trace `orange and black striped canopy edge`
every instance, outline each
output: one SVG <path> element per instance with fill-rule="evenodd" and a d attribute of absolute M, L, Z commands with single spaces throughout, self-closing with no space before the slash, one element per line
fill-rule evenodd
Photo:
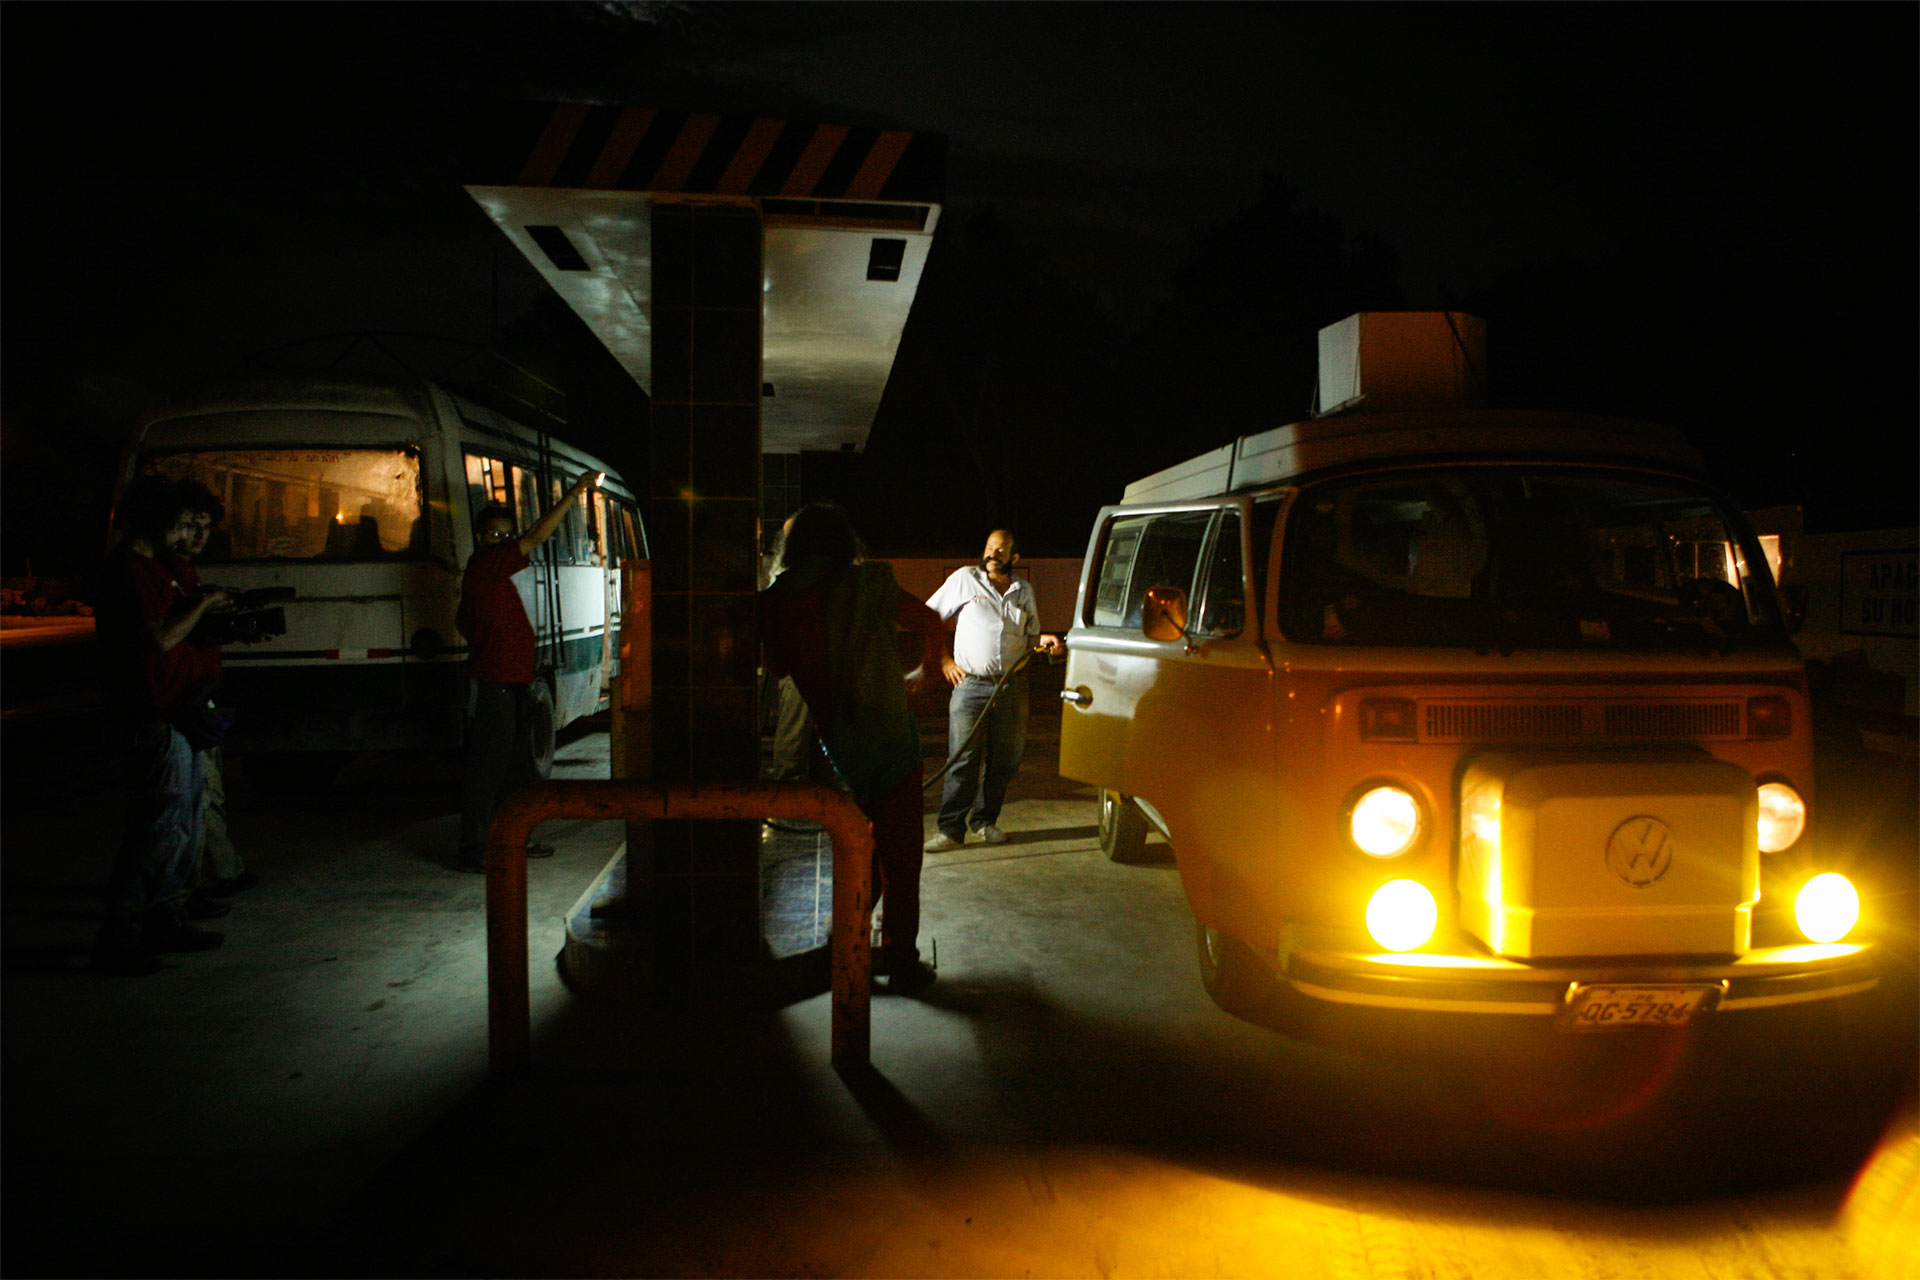
<path fill-rule="evenodd" d="M 572 103 L 498 103 L 482 113 L 467 182 L 472 185 L 591 189 L 835 201 L 939 203 L 944 195 L 946 136 L 912 131 L 797 122 L 763 118 Z"/>

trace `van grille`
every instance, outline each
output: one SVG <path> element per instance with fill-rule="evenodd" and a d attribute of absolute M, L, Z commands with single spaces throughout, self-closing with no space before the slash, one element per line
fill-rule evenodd
<path fill-rule="evenodd" d="M 1430 740 L 1453 741 L 1532 741 L 1580 738 L 1583 720 L 1582 707 L 1577 703 L 1427 703 L 1426 708 L 1426 735 Z"/>
<path fill-rule="evenodd" d="M 1615 742 L 1720 739 L 1738 739 L 1744 737 L 1744 708 L 1740 701 L 1428 701 L 1422 703 L 1422 740 L 1432 742 L 1573 742 L 1587 740 Z"/>
<path fill-rule="evenodd" d="M 1737 703 L 1616 703 L 1605 705 L 1604 722 L 1605 736 L 1610 739 L 1662 739 L 1740 736 L 1742 729 L 1742 707 Z"/>

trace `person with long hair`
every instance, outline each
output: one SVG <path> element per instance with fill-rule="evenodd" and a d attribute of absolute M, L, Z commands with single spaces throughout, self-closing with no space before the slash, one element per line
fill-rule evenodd
<path fill-rule="evenodd" d="M 763 653 L 767 670 L 776 677 L 790 676 L 804 699 L 832 769 L 874 826 L 876 893 L 882 908 L 881 947 L 873 968 L 895 992 L 921 991 L 934 981 L 934 971 L 918 955 L 923 790 L 920 738 L 907 698 L 937 665 L 941 654 L 939 618 L 918 599 L 900 588 L 889 565 L 868 560 L 845 510 L 829 502 L 803 505 L 785 531 L 776 578 L 759 596 Z M 903 671 L 901 632 L 917 640 L 921 662 L 911 671 Z"/>

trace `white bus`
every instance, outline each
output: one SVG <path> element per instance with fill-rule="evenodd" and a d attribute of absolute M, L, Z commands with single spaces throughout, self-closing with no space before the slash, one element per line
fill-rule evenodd
<path fill-rule="evenodd" d="M 546 776 L 557 729 L 605 707 L 619 655 L 619 562 L 648 555 L 636 494 L 603 460 L 424 379 L 282 378 L 229 383 L 179 399 L 142 421 L 122 462 L 119 486 L 148 471 L 200 482 L 222 500 L 226 515 L 198 563 L 201 579 L 236 591 L 291 587 L 282 635 L 224 649 L 223 701 L 239 708 L 228 747 L 262 766 L 293 766 L 324 778 L 357 751 L 460 745 L 466 704 L 465 643 L 455 624 L 462 570 L 474 547 L 473 520 L 487 503 L 507 504 L 524 530 L 584 471 L 606 472 L 516 581 L 539 641 L 535 724 L 526 747 L 533 772 Z"/>

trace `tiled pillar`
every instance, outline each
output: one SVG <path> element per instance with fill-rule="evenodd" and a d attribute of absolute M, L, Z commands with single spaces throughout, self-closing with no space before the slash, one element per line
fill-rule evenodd
<path fill-rule="evenodd" d="M 753 779 L 758 769 L 756 586 L 762 332 L 761 221 L 756 206 L 661 202 L 652 209 L 653 302 L 651 444 L 655 775 L 662 780 Z M 651 880 L 656 971 L 667 989 L 683 976 L 700 990 L 760 959 L 758 827 L 747 822 L 688 821 L 656 824 Z"/>

